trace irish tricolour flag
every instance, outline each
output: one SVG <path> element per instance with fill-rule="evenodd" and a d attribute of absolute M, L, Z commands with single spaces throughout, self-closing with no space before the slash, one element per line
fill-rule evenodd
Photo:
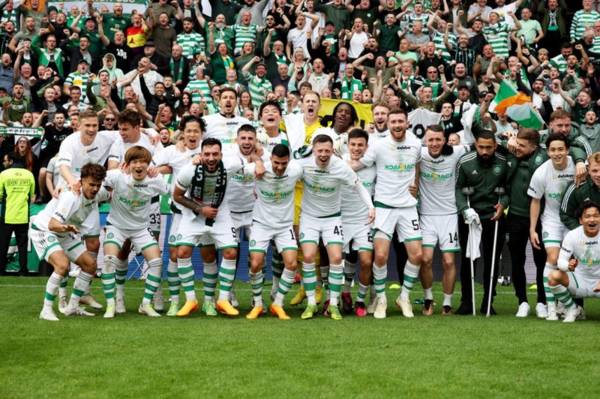
<path fill-rule="evenodd" d="M 490 107 L 490 111 L 500 114 L 505 114 L 513 120 L 523 127 L 538 129 L 542 128 L 545 123 L 533 105 L 530 97 L 523 93 L 518 91 L 509 84 L 502 80 L 497 94 Z"/>

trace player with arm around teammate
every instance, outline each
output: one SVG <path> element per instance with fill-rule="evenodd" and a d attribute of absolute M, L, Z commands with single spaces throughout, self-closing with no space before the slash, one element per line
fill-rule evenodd
<path fill-rule="evenodd" d="M 42 212 L 35 216 L 32 220 L 29 234 L 34 248 L 40 258 L 45 260 L 55 269 L 47 281 L 43 308 L 40 314 L 40 319 L 51 321 L 59 321 L 53 310 L 53 303 L 59 288 L 62 279 L 67 276 L 70 263 L 73 262 L 80 266 L 81 270 L 74 283 L 72 294 L 69 303 L 64 311 L 65 315 L 76 315 L 94 316 L 79 307 L 79 301 L 81 297 L 87 290 L 97 266 L 95 258 L 86 250 L 80 232 L 83 223 L 89 215 L 97 209 L 98 201 L 108 200 L 109 195 L 104 189 L 99 195 L 106 172 L 102 166 L 90 163 L 83 166 L 80 171 L 80 195 L 73 191 L 63 191 L 58 197 L 51 200 Z"/>
<path fill-rule="evenodd" d="M 558 133 L 551 133 L 546 140 L 547 153 L 550 159 L 544 162 L 534 173 L 531 179 L 527 193 L 531 197 L 530 212 L 530 240 L 533 247 L 539 248 L 542 241 L 546 251 L 547 256 L 543 274 L 543 281 L 546 303 L 546 319 L 552 321 L 558 320 L 555 298 L 548 284 L 548 279 L 551 272 L 557 269 L 557 263 L 562 241 L 569 229 L 560 221 L 560 208 L 562 195 L 567 187 L 575 180 L 575 163 L 569 155 L 569 143 L 563 135 Z M 540 217 L 541 212 L 542 237 L 539 237 L 535 227 Z M 542 214 L 542 198 L 544 202 L 544 208 Z"/>
<path fill-rule="evenodd" d="M 270 160 L 265 165 L 265 173 L 261 178 L 256 180 L 256 199 L 254 206 L 250 238 L 250 281 L 252 286 L 253 300 L 253 308 L 246 318 L 251 319 L 257 319 L 262 313 L 263 308 L 262 301 L 263 271 L 265 256 L 271 241 L 275 241 L 275 247 L 283 259 L 284 267 L 274 300 L 270 307 L 270 312 L 281 320 L 290 319 L 283 308 L 284 297 L 293 285 L 297 266 L 297 242 L 293 227 L 294 205 L 294 195 L 296 182 L 302 177 L 303 171 L 302 167 L 295 161 L 290 161 L 290 150 L 286 145 L 278 144 L 272 148 Z"/>

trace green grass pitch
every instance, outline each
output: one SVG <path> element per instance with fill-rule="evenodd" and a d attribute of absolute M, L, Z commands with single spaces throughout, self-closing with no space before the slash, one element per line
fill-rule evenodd
<path fill-rule="evenodd" d="M 597 300 L 586 300 L 587 320 L 568 325 L 530 318 L 523 320 L 515 319 L 516 301 L 511 287 L 500 287 L 496 305 L 499 316 L 490 318 L 465 316 L 441 317 L 439 304 L 434 317 L 420 316 L 420 306 L 415 305 L 415 319 L 406 321 L 392 304 L 397 291 L 389 291 L 388 319 L 384 320 L 349 316 L 338 322 L 321 317 L 308 321 L 299 320 L 301 308 L 288 308 L 293 321 L 279 321 L 270 315 L 252 322 L 243 318 L 249 307 L 250 290 L 247 284 L 236 285 L 243 315 L 236 319 L 208 318 L 198 313 L 187 319 L 162 318 L 151 319 L 135 313 L 142 295 L 142 283 L 135 281 L 127 283 L 128 314 L 109 320 L 102 319 L 101 313 L 93 318 L 69 318 L 53 323 L 37 320 L 43 297 L 44 278 L 0 277 L 0 398 L 230 398 L 234 397 L 321 398 L 439 397 L 444 398 L 483 397 L 537 398 L 572 397 L 590 398 L 598 393 L 600 369 L 600 306 Z M 101 300 L 100 281 L 93 283 L 93 294 Z M 441 288 L 434 285 L 435 300 L 441 305 Z M 419 289 L 412 298 L 421 296 Z M 530 294 L 530 305 L 536 301 Z"/>

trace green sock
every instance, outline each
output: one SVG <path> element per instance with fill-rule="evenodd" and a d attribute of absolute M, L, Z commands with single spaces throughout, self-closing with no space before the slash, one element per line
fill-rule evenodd
<path fill-rule="evenodd" d="M 153 298 L 155 293 L 159 287 L 161 282 L 162 262 L 162 258 L 156 258 L 151 260 L 147 261 L 148 267 L 148 273 L 145 281 L 144 294 L 142 302 L 144 304 L 149 304 Z"/>
<path fill-rule="evenodd" d="M 235 259 L 233 260 L 223 259 L 220 266 L 219 275 L 219 301 L 225 300 L 229 301 L 229 294 L 232 288 L 233 283 L 235 276 L 236 267 L 236 263 Z"/>
<path fill-rule="evenodd" d="M 194 289 L 194 271 L 191 258 L 178 258 L 177 262 L 178 266 L 178 272 L 180 281 L 186 297 L 186 301 L 191 301 L 196 300 L 196 297 Z"/>

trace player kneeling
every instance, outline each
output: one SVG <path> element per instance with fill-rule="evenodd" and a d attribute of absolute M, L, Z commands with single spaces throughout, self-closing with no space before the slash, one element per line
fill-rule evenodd
<path fill-rule="evenodd" d="M 29 234 L 35 250 L 40 258 L 45 260 L 55 269 L 47 281 L 43 308 L 39 316 L 42 320 L 59 321 L 53 310 L 53 303 L 58 291 L 62 279 L 66 277 L 72 261 L 82 269 L 74 282 L 71 298 L 63 314 L 68 315 L 94 316 L 78 306 L 81 297 L 88 289 L 97 267 L 96 260 L 85 248 L 79 230 L 89 214 L 96 210 L 99 202 L 108 200 L 110 194 L 104 190 L 99 194 L 106 171 L 102 166 L 95 164 L 87 164 L 82 167 L 80 176 L 81 192 L 65 191 L 48 203 L 44 210 L 33 218 Z"/>
<path fill-rule="evenodd" d="M 549 277 L 549 284 L 553 294 L 568 309 L 563 322 L 574 322 L 579 314 L 579 307 L 573 302 L 573 297 L 581 298 L 586 297 L 600 297 L 600 205 L 589 202 L 583 205 L 580 220 L 581 225 L 567 234 L 563 241 L 560 251 L 558 262 L 558 270 L 552 272 Z"/>
<path fill-rule="evenodd" d="M 102 275 L 103 288 L 107 302 L 104 318 L 113 318 L 115 314 L 115 274 L 119 261 L 117 257 L 125 241 L 129 239 L 136 250 L 142 253 L 147 262 L 149 270 L 147 275 L 142 303 L 139 308 L 139 313 L 154 317 L 161 316 L 151 307 L 151 302 L 157 289 L 160 285 L 162 268 L 162 261 L 159 246 L 154 236 L 150 230 L 151 201 L 153 197 L 167 193 L 169 189 L 167 183 L 160 177 L 149 177 L 147 171 L 152 158 L 151 154 L 146 148 L 139 146 L 133 146 L 125 153 L 124 162 L 124 170 L 115 169 L 108 171 L 105 182 L 105 187 L 112 192 L 111 209 L 107 219 L 106 233 L 104 244 L 104 267 Z"/>
<path fill-rule="evenodd" d="M 302 177 L 303 171 L 302 167 L 294 161 L 290 162 L 290 152 L 287 146 L 278 144 L 273 148 L 270 161 L 265 164 L 265 173 L 262 178 L 256 180 L 256 192 L 257 198 L 254 205 L 250 241 L 250 279 L 253 295 L 253 308 L 246 318 L 251 319 L 257 319 L 262 313 L 263 308 L 262 295 L 264 258 L 272 239 L 275 243 L 277 250 L 283 258 L 284 268 L 274 300 L 270 307 L 271 313 L 282 320 L 290 319 L 283 308 L 284 297 L 293 285 L 297 266 L 297 242 L 293 227 L 294 205 L 294 189 L 297 181 Z"/>

